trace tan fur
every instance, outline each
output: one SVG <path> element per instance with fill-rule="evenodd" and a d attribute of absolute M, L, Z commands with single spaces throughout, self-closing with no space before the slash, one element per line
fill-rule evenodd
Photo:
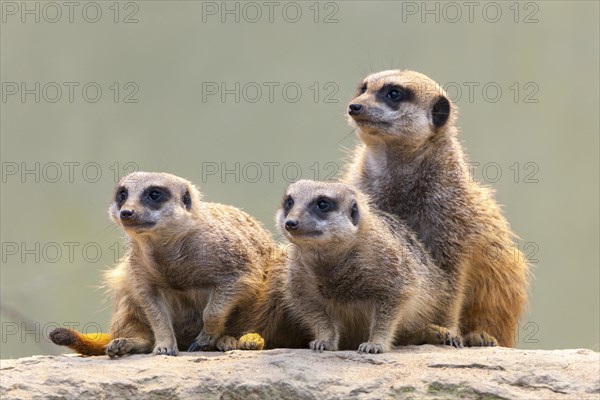
<path fill-rule="evenodd" d="M 309 345 L 314 350 L 358 349 L 359 352 L 378 353 L 389 350 L 393 344 L 427 343 L 460 345 L 456 323 L 449 320 L 439 321 L 437 317 L 444 314 L 443 309 L 454 300 L 447 298 L 446 279 L 443 272 L 433 265 L 426 251 L 400 220 L 393 216 L 371 209 L 366 198 L 351 186 L 339 183 L 325 183 L 310 181 L 300 181 L 288 187 L 282 207 L 277 214 L 278 227 L 293 244 L 288 255 L 288 286 L 284 301 L 294 317 L 298 319 L 311 331 L 313 339 Z M 331 207 L 325 212 L 317 207 L 323 201 Z M 432 327 L 436 323 L 446 324 L 450 329 Z"/>
<path fill-rule="evenodd" d="M 369 75 L 359 86 L 359 91 L 349 107 L 363 106 L 359 112 L 355 110 L 349 118 L 350 124 L 358 128 L 358 135 L 362 142 L 357 148 L 343 180 L 356 186 L 370 196 L 376 206 L 401 218 L 411 227 L 433 257 L 435 263 L 451 276 L 450 284 L 458 300 L 448 311 L 460 316 L 461 328 L 465 345 L 492 345 L 513 346 L 517 324 L 526 303 L 529 280 L 529 269 L 525 256 L 514 247 L 515 236 L 494 200 L 490 189 L 481 185 L 469 177 L 468 165 L 462 147 L 456 137 L 457 129 L 454 125 L 457 113 L 455 105 L 448 101 L 450 108 L 447 120 L 441 117 L 436 120 L 447 96 L 437 83 L 417 72 L 394 70 Z M 392 88 L 409 89 L 413 93 L 397 103 L 389 102 Z"/>
<path fill-rule="evenodd" d="M 288 246 L 274 245 L 271 258 L 266 273 L 266 281 L 259 293 L 256 301 L 250 312 L 250 319 L 246 331 L 251 333 L 240 337 L 237 348 L 245 350 L 260 350 L 263 346 L 268 349 L 279 348 L 303 348 L 309 345 L 310 333 L 291 312 L 287 299 L 287 294 L 289 290 L 289 277 L 287 263 Z M 256 340 L 256 334 L 260 335 L 260 339 Z"/>
<path fill-rule="evenodd" d="M 264 282 L 272 239 L 259 223 L 241 210 L 225 205 L 203 202 L 200 193 L 190 182 L 171 174 L 136 172 L 125 177 L 118 183 L 109 213 L 114 222 L 123 228 L 129 240 L 129 252 L 120 263 L 106 274 L 106 286 L 113 293 L 115 308 L 110 331 L 114 338 L 107 348 L 108 356 L 119 356 L 130 353 L 148 353 L 174 355 L 192 345 L 205 349 L 229 350 L 237 347 L 235 338 L 246 332 L 250 307 L 254 305 Z M 164 194 L 170 191 L 170 197 L 159 204 L 148 199 L 152 188 L 157 188 Z M 124 209 L 134 211 L 137 219 L 129 224 L 120 216 Z M 119 202 L 119 192 L 127 190 L 127 199 Z M 185 204 L 186 192 L 191 203 Z M 154 226 L 143 226 L 151 222 Z"/>

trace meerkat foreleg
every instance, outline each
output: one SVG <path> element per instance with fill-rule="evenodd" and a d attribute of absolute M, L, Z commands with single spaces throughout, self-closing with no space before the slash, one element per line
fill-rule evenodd
<path fill-rule="evenodd" d="M 146 291 L 142 291 L 142 300 L 145 305 L 145 312 L 155 337 L 154 352 L 155 355 L 164 355 L 175 356 L 178 352 L 177 344 L 170 316 L 167 307 L 159 293 L 149 293 Z"/>
<path fill-rule="evenodd" d="M 237 348 L 237 340 L 231 336 L 223 335 L 227 317 L 235 305 L 236 294 L 237 290 L 231 290 L 225 291 L 219 288 L 214 288 L 211 294 L 208 302 L 203 312 L 203 327 L 200 333 L 189 347 L 188 351 L 207 350 L 217 349 L 223 351 L 233 350 Z"/>
<path fill-rule="evenodd" d="M 449 345 L 458 348 L 463 347 L 460 329 L 459 328 L 459 319 L 460 311 L 464 297 L 460 287 L 455 287 L 441 291 L 436 302 L 441 304 L 432 323 L 426 324 L 418 328 L 417 336 L 421 335 L 417 339 L 419 344 Z"/>
<path fill-rule="evenodd" d="M 309 349 L 317 351 L 337 351 L 339 344 L 339 330 L 335 323 L 325 310 L 323 304 L 317 304 L 311 301 L 305 303 L 303 319 L 310 322 L 310 327 L 315 339 L 309 342 Z"/>
<path fill-rule="evenodd" d="M 398 309 L 396 305 L 381 302 L 374 305 L 373 310 L 368 341 L 361 344 L 358 349 L 358 353 L 371 353 L 375 354 L 387 351 L 391 348 L 391 342 L 393 341 L 395 325 L 397 325 L 397 318 L 394 314 L 394 310 Z"/>
<path fill-rule="evenodd" d="M 397 345 L 420 345 L 424 344 L 441 345 L 447 345 L 459 348 L 463 347 L 460 331 L 451 312 L 445 309 L 437 311 L 436 316 L 420 316 L 418 314 L 408 318 L 397 326 L 394 343 Z"/>
<path fill-rule="evenodd" d="M 153 350 L 154 337 L 148 324 L 144 311 L 128 296 L 122 296 L 119 301 L 111 325 L 110 332 L 113 338 L 106 347 L 106 354 L 111 358 L 123 356 L 129 354 L 149 353 Z"/>

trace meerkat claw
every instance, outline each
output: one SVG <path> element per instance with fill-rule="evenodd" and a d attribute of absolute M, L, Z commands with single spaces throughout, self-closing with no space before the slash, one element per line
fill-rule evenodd
<path fill-rule="evenodd" d="M 383 346 L 380 344 L 369 342 L 365 342 L 360 345 L 358 349 L 358 354 L 365 353 L 370 353 L 375 354 L 384 352 Z"/>

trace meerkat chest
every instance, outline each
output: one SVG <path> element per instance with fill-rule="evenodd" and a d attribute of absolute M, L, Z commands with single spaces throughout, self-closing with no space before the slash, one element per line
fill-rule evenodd
<path fill-rule="evenodd" d="M 317 289 L 321 296 L 325 299 L 335 302 L 339 302 L 348 304 L 357 301 L 361 301 L 369 297 L 373 291 L 369 286 L 368 279 L 363 272 L 356 265 L 346 264 L 330 267 L 317 273 L 315 281 Z"/>
<path fill-rule="evenodd" d="M 435 173 L 413 176 L 399 173 L 397 176 L 383 177 L 377 182 L 373 180 L 364 182 L 367 186 L 366 191 L 381 210 L 397 216 L 413 231 L 417 238 L 425 247 L 436 263 L 446 269 L 451 268 L 458 262 L 462 241 L 456 241 L 457 237 L 466 237 L 469 232 L 469 227 L 472 222 L 468 215 L 464 189 L 460 184 L 443 186 Z"/>
<path fill-rule="evenodd" d="M 155 286 L 167 290 L 179 291 L 183 293 L 196 289 L 200 290 L 213 286 L 210 280 L 210 274 L 202 274 L 202 265 L 198 265 L 186 259 L 167 259 L 163 257 L 154 257 L 151 259 L 145 260 L 144 264 L 137 273 L 139 276 L 143 276 Z"/>

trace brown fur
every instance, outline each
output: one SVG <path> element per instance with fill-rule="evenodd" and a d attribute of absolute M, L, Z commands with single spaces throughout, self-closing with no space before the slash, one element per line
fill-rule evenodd
<path fill-rule="evenodd" d="M 286 295 L 289 291 L 289 279 L 287 265 L 287 247 L 275 245 L 273 249 L 271 261 L 268 268 L 266 281 L 260 291 L 256 302 L 250 313 L 251 318 L 247 331 L 253 334 L 241 336 L 238 345 L 238 349 L 251 350 L 260 350 L 261 346 L 253 333 L 259 334 L 264 342 L 264 347 L 268 349 L 279 348 L 302 348 L 307 347 L 310 339 L 310 333 L 290 311 Z"/>
<path fill-rule="evenodd" d="M 433 257 L 437 265 L 451 274 L 450 284 L 458 300 L 449 311 L 459 317 L 465 345 L 492 345 L 513 346 L 516 326 L 527 300 L 529 269 L 526 259 L 514 246 L 515 237 L 492 196 L 491 190 L 470 179 L 466 158 L 458 140 L 455 122 L 457 111 L 444 92 L 436 83 L 424 75 L 415 72 L 395 70 L 372 74 L 363 81 L 350 105 L 359 105 L 363 108 L 349 117 L 350 123 L 358 128 L 358 135 L 363 143 L 356 148 L 353 159 L 343 180 L 356 186 L 372 198 L 376 206 L 403 219 L 414 231 Z M 390 101 L 395 95 L 389 92 L 395 88 L 403 94 L 399 102 Z M 444 115 L 444 103 L 447 99 L 449 115 Z M 412 90 L 412 96 L 406 94 L 405 89 Z"/>
<path fill-rule="evenodd" d="M 300 181 L 287 188 L 283 204 L 277 215 L 278 226 L 292 243 L 288 257 L 288 285 L 283 302 L 289 307 L 293 317 L 299 319 L 311 332 L 314 339 L 309 346 L 314 350 L 358 349 L 359 352 L 378 353 L 389 350 L 394 342 L 405 344 L 410 343 L 460 344 L 455 321 L 437 319 L 452 300 L 447 297 L 446 279 L 443 272 L 433 265 L 427 252 L 400 220 L 393 216 L 371 209 L 366 199 L 351 186 L 339 183 L 323 183 L 311 181 Z M 319 204 L 324 202 L 329 208 L 325 211 L 319 210 Z M 441 328 L 433 324 L 444 324 L 451 329 Z"/>

